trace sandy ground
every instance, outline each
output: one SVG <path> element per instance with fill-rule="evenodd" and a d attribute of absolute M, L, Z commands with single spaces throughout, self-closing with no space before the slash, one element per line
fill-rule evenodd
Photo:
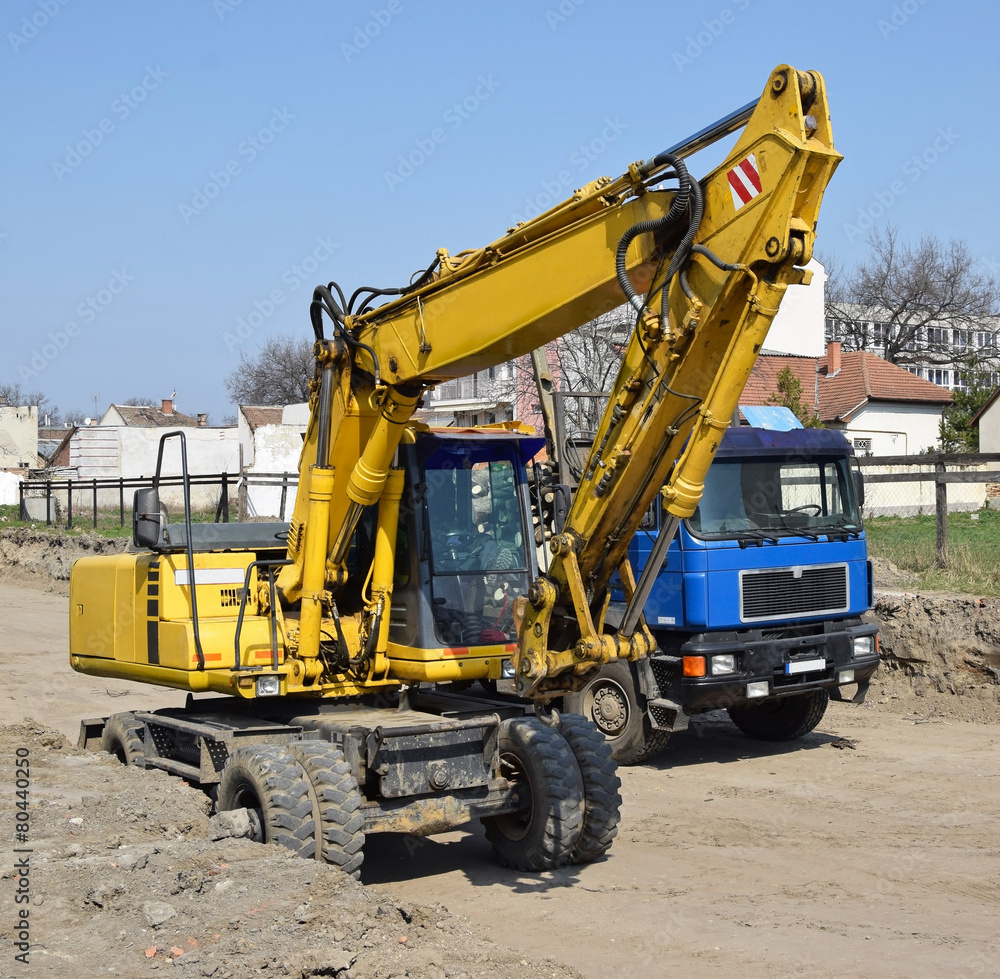
<path fill-rule="evenodd" d="M 1000 800 L 1000 725 L 939 718 L 922 697 L 909 704 L 878 697 L 863 707 L 833 704 L 816 732 L 794 745 L 766 745 L 746 740 L 726 719 L 705 719 L 674 739 L 666 754 L 650 765 L 621 770 L 624 805 L 620 833 L 606 860 L 536 877 L 499 868 L 479 830 L 453 833 L 427 840 L 397 836 L 370 836 L 363 874 L 364 892 L 383 904 L 443 905 L 468 933 L 493 940 L 475 953 L 481 965 L 525 955 L 525 974 L 567 973 L 565 966 L 591 977 L 657 975 L 1000 976 L 1000 837 L 995 824 Z M 66 597 L 0 584 L 2 721 L 10 725 L 30 716 L 75 742 L 81 717 L 183 702 L 182 695 L 164 689 L 77 675 L 68 667 Z M 373 971 L 370 975 L 461 975 L 413 960 L 410 965 Z M 31 975 L 36 963 L 15 972 L 6 948 L 0 975 Z M 108 975 L 104 968 L 76 976 Z M 0 888 L 10 891 L 9 873 Z"/>

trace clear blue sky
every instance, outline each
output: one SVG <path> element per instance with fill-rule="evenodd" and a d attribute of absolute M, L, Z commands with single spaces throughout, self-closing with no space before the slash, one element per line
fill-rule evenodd
<path fill-rule="evenodd" d="M 850 265 L 865 252 L 859 216 L 892 222 L 907 240 L 929 233 L 965 240 L 987 270 L 1000 264 L 997 180 L 998 9 L 993 3 L 926 0 L 787 4 L 760 0 L 694 0 L 685 4 L 592 0 L 457 4 L 412 0 L 322 3 L 317 0 L 152 0 L 142 3 L 100 3 L 93 0 L 7 0 L 0 15 L 4 129 L 2 149 L 0 380 L 44 391 L 61 409 L 91 412 L 131 396 L 176 397 L 180 411 L 210 412 L 215 423 L 232 411 L 222 381 L 238 362 L 240 318 L 247 351 L 268 333 L 309 336 L 307 304 L 314 284 L 334 278 L 346 287 L 402 284 L 442 246 L 454 251 L 486 244 L 553 191 L 561 198 L 600 174 L 616 174 L 759 95 L 775 64 L 817 69 L 826 77 L 837 148 L 846 156 L 823 203 L 818 248 Z M 434 150 L 410 172 L 399 160 L 422 146 Z M 700 175 L 715 161 L 694 157 L 692 167 Z"/>

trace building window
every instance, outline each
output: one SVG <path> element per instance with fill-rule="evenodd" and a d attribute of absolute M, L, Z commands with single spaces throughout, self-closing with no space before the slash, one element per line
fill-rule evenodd
<path fill-rule="evenodd" d="M 872 438 L 857 438 L 853 439 L 853 445 L 856 451 L 870 454 L 872 450 Z"/>
<path fill-rule="evenodd" d="M 950 371 L 941 369 L 932 368 L 927 370 L 927 379 L 940 386 L 947 387 L 950 383 Z"/>

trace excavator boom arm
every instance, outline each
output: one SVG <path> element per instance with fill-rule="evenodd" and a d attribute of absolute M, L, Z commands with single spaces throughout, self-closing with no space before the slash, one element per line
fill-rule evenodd
<path fill-rule="evenodd" d="M 554 559 L 546 576 L 535 582 L 523 615 L 516 659 L 520 692 L 545 699 L 565 691 L 565 677 L 617 656 L 642 656 L 643 644 L 612 645 L 600 637 L 600 610 L 610 577 L 623 564 L 629 539 L 661 486 L 666 509 L 679 518 L 694 512 L 709 465 L 787 285 L 806 281 L 821 196 L 840 158 L 833 147 L 823 81 L 818 74 L 781 66 L 773 72 L 761 98 L 682 145 L 637 164 L 617 179 L 600 178 L 541 216 L 514 228 L 485 248 L 451 257 L 445 250 L 413 286 L 378 308 L 353 313 L 321 289 L 313 303 L 320 382 L 301 462 L 301 478 L 289 545 L 291 564 L 280 572 L 279 584 L 287 599 L 303 598 L 301 644 L 316 643 L 326 588 L 338 582 L 351 533 L 363 507 L 378 501 L 406 422 L 426 387 L 522 356 L 629 299 L 635 309 L 636 325 L 563 534 L 553 542 Z M 690 180 L 681 156 L 745 122 L 745 129 L 724 163 L 699 183 Z M 334 319 L 334 339 L 322 336 L 323 310 Z M 677 188 L 663 189 L 666 178 L 677 178 Z"/>

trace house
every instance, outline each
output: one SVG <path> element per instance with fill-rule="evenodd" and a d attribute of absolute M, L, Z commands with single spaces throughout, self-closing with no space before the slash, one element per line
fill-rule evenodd
<path fill-rule="evenodd" d="M 207 427 L 207 414 L 199 414 L 196 419 L 175 410 L 172 399 L 163 399 L 159 408 L 154 406 L 110 405 L 99 423 L 100 427 L 111 426 L 118 427 L 122 426 L 144 428 L 165 427 Z"/>
<path fill-rule="evenodd" d="M 297 474 L 303 441 L 309 423 L 309 404 L 302 403 L 284 406 L 239 406 L 237 415 L 240 459 L 240 471 L 244 478 L 240 499 L 241 515 L 287 519 L 290 515 L 298 482 Z"/>
<path fill-rule="evenodd" d="M 816 413 L 825 427 L 842 429 L 858 452 L 877 455 L 903 455 L 920 453 L 938 446 L 942 410 L 953 400 L 950 391 L 921 378 L 866 351 L 843 351 L 840 342 L 830 342 L 824 357 L 804 357 L 764 353 L 759 357 L 740 400 L 745 404 L 764 404 L 778 391 L 778 374 L 785 368 L 790 369 L 801 385 L 803 402 Z"/>
<path fill-rule="evenodd" d="M 1000 387 L 996 388 L 985 403 L 971 420 L 970 425 L 974 426 L 978 425 L 979 431 L 979 448 L 982 453 L 1000 453 Z"/>
<path fill-rule="evenodd" d="M 69 438 L 76 429 L 76 426 L 69 425 L 62 427 L 39 427 L 38 432 L 38 446 L 39 468 L 45 468 L 68 465 L 68 448 Z"/>
<path fill-rule="evenodd" d="M 513 408 L 515 384 L 515 362 L 510 361 L 478 372 L 474 374 L 440 383 L 425 397 L 423 406 L 416 414 L 417 419 L 433 426 L 454 426 L 463 427 L 509 421 L 513 419 Z"/>
<path fill-rule="evenodd" d="M 0 405 L 0 470 L 12 470 L 38 468 L 38 406 L 16 406 Z"/>
<path fill-rule="evenodd" d="M 189 474 L 238 474 L 239 444 L 236 428 L 208 427 L 206 414 L 194 418 L 175 411 L 171 400 L 164 400 L 160 407 L 110 405 L 98 425 L 85 425 L 73 430 L 68 441 L 68 458 L 65 462 L 75 473 L 78 480 L 150 477 L 155 473 L 161 438 L 166 432 L 177 429 L 184 432 Z M 181 471 L 181 453 L 177 439 L 164 443 L 162 475 L 179 475 Z M 192 504 L 197 507 L 207 506 L 218 496 L 219 486 L 192 486 Z M 181 498 L 180 489 L 164 489 L 161 497 L 175 507 Z M 60 446 L 54 459 L 62 461 L 63 451 Z"/>

